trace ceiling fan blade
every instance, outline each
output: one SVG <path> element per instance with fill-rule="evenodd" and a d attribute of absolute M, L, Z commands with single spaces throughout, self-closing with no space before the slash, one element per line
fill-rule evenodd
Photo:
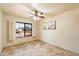
<path fill-rule="evenodd" d="M 38 17 L 42 18 L 46 18 L 43 16 L 38 16 Z"/>

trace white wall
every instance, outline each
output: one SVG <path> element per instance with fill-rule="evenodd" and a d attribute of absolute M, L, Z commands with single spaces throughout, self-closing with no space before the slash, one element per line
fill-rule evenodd
<path fill-rule="evenodd" d="M 4 13 L 4 18 L 3 16 L 4 20 L 3 23 L 4 21 L 3 25 L 3 29 L 4 33 L 3 31 L 4 36 L 3 39 L 4 37 L 3 46 L 5 47 L 17 44 L 27 42 L 34 40 L 38 39 L 37 38 L 36 34 L 37 36 L 37 31 L 36 33 L 37 29 L 36 26 L 36 22 L 32 20 L 18 17 L 13 16 L 5 14 Z M 30 23 L 32 23 L 32 37 L 20 38 L 16 38 L 16 34 L 15 36 L 16 32 L 15 30 L 16 30 L 15 26 L 16 27 L 15 23 L 16 25 L 16 21 Z M 33 38 L 34 37 L 36 38 Z"/>
<path fill-rule="evenodd" d="M 2 13 L 0 9 L 0 54 L 2 50 Z"/>
<path fill-rule="evenodd" d="M 40 20 L 39 27 L 39 32 L 40 36 L 39 34 L 40 41 L 41 40 L 50 44 L 52 44 L 63 48 L 74 52 L 79 53 L 79 7 L 78 9 L 72 10 L 61 14 L 50 18 L 45 19 L 41 21 Z M 43 30 L 44 23 L 49 22 L 53 22 L 51 21 L 56 20 L 56 30 Z"/>

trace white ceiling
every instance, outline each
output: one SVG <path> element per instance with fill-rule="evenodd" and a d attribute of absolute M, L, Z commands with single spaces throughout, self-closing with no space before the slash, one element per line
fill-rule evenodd
<path fill-rule="evenodd" d="M 57 15 L 70 10 L 74 9 L 79 8 L 79 4 L 75 3 L 76 4 L 72 3 L 68 4 L 70 3 L 41 3 L 37 4 L 37 5 L 33 3 L 32 4 L 30 3 L 19 4 L 21 3 L 17 4 L 19 3 L 7 3 L 9 4 L 5 3 L 4 4 L 0 4 L 0 6 L 3 12 L 9 14 L 22 17 L 27 18 L 31 16 L 30 12 L 31 13 L 32 13 L 32 9 L 37 9 L 39 11 L 44 12 L 44 16 L 47 17 L 49 17 Z"/>

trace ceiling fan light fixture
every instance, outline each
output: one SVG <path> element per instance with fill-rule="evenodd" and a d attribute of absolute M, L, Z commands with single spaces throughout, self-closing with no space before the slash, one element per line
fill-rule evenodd
<path fill-rule="evenodd" d="M 35 15 L 33 18 L 36 22 L 37 18 Z"/>
<path fill-rule="evenodd" d="M 38 12 L 38 16 L 42 15 L 40 14 L 42 13 Z"/>
<path fill-rule="evenodd" d="M 35 21 L 41 19 L 39 17 L 35 16 L 33 18 Z"/>
<path fill-rule="evenodd" d="M 37 21 L 38 20 L 41 18 L 37 17 Z"/>

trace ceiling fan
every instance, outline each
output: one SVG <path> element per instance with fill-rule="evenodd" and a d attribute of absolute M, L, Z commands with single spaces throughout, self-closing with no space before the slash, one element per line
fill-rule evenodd
<path fill-rule="evenodd" d="M 31 16 L 27 18 L 32 18 L 34 20 L 38 20 L 46 18 L 45 17 L 44 12 L 40 11 L 40 9 L 38 9 L 39 3 L 31 3 L 27 5 L 27 11 L 26 12 L 28 16 Z M 26 4 L 22 4 L 25 6 L 26 6 Z"/>
<path fill-rule="evenodd" d="M 30 14 L 31 14 L 34 20 L 37 20 L 45 18 L 43 12 L 41 12 L 35 9 L 32 9 Z"/>

